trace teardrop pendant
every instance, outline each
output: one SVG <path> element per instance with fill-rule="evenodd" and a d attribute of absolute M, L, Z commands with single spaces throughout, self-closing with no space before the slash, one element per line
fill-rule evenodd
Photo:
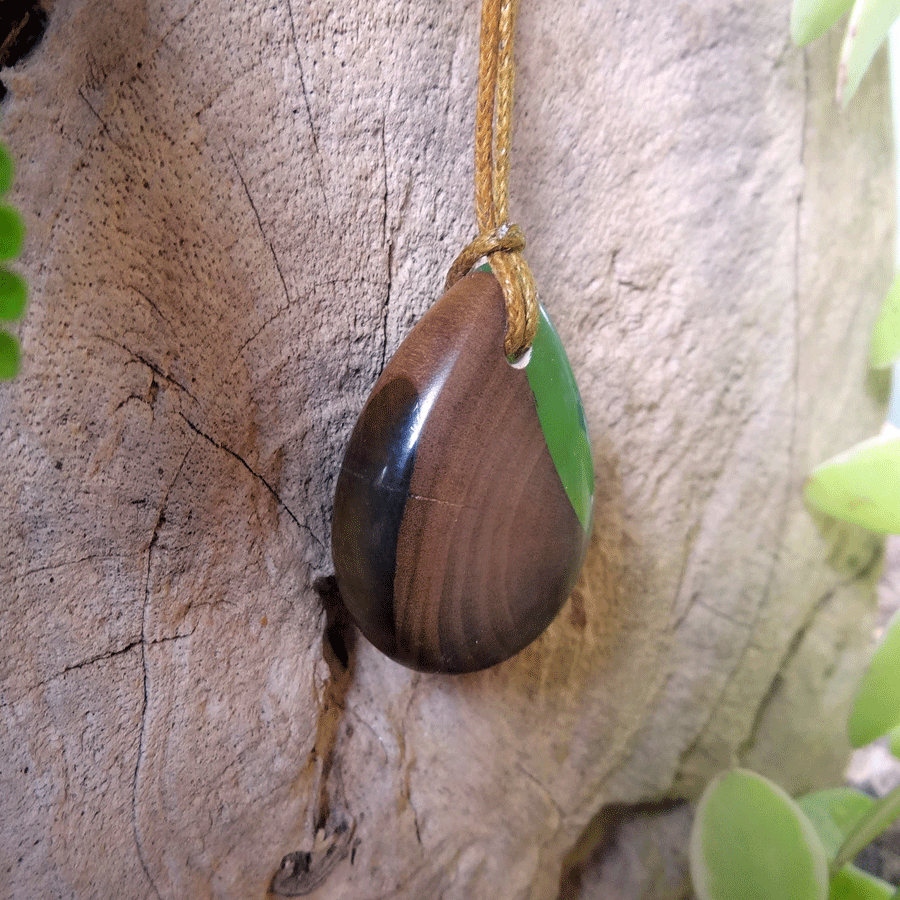
<path fill-rule="evenodd" d="M 463 277 L 420 320 L 384 369 L 353 430 L 337 483 L 332 530 L 332 547 L 337 581 L 345 603 L 364 636 L 389 657 L 416 670 L 452 673 L 478 671 L 509 658 L 533 641 L 552 621 L 574 586 L 590 534 L 593 498 L 593 467 L 580 399 L 566 355 L 544 310 L 528 363 L 514 368 L 503 354 L 506 319 L 504 296 L 494 275 L 480 272 Z"/>

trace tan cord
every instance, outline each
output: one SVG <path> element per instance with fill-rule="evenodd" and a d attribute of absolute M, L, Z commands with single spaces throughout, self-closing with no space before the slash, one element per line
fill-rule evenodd
<path fill-rule="evenodd" d="M 517 357 L 532 345 L 538 322 L 538 304 L 536 287 L 530 269 L 521 252 L 526 244 L 520 226 L 508 224 L 511 125 L 514 76 L 513 41 L 517 0 L 483 0 L 480 45 L 479 76 L 475 134 L 475 207 L 479 235 L 460 254 L 449 271 L 446 284 L 447 289 L 468 273 L 479 259 L 487 256 L 492 269 L 502 287 L 507 309 L 507 329 L 504 352 Z"/>

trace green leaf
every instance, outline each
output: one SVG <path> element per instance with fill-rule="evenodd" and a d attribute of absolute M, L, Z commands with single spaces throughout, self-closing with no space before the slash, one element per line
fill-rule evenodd
<path fill-rule="evenodd" d="M 0 266 L 0 319 L 11 320 L 19 318 L 25 310 L 27 290 L 25 280 Z"/>
<path fill-rule="evenodd" d="M 888 368 L 900 355 L 900 275 L 898 275 L 891 286 L 881 308 L 879 316 L 874 327 L 870 355 L 870 365 L 874 368 Z"/>
<path fill-rule="evenodd" d="M 849 863 L 832 876 L 829 900 L 891 900 L 894 896 L 894 888 L 886 882 L 859 869 Z"/>
<path fill-rule="evenodd" d="M 900 786 L 893 788 L 887 795 L 874 802 L 870 809 L 857 823 L 849 833 L 832 862 L 833 869 L 839 869 L 857 857 L 858 853 L 883 832 L 900 816 Z"/>
<path fill-rule="evenodd" d="M 10 259 L 18 255 L 21 251 L 24 241 L 24 224 L 18 212 L 10 206 L 0 206 L 0 260 Z"/>
<path fill-rule="evenodd" d="M 897 726 L 889 732 L 887 736 L 888 740 L 888 748 L 890 753 L 895 757 L 900 758 L 900 726 Z"/>
<path fill-rule="evenodd" d="M 690 838 L 690 869 L 697 900 L 825 900 L 828 893 L 828 874 L 825 852 L 814 828 L 791 798 L 778 786 L 760 775 L 736 768 L 719 776 L 707 787 L 699 802 Z"/>
<path fill-rule="evenodd" d="M 811 42 L 826 33 L 853 5 L 853 0 L 794 0 L 791 10 L 790 19 L 790 30 L 792 39 L 797 46 L 802 46 Z"/>
<path fill-rule="evenodd" d="M 846 105 L 855 93 L 876 52 L 884 40 L 890 27 L 900 14 L 900 0 L 856 0 L 853 7 L 842 47 L 838 72 L 837 91 L 837 100 L 842 106 Z"/>
<path fill-rule="evenodd" d="M 13 179 L 13 164 L 10 156 L 4 145 L 0 142 L 0 195 L 6 193 L 11 186 Z"/>
<path fill-rule="evenodd" d="M 825 462 L 812 472 L 804 487 L 804 497 L 811 506 L 833 517 L 859 525 L 877 533 L 900 533 L 900 436 L 895 434 L 872 438 Z"/>
<path fill-rule="evenodd" d="M 863 676 L 852 706 L 848 722 L 848 736 L 852 745 L 857 748 L 870 743 L 900 724 L 900 614 L 896 614 L 888 625 L 885 635 Z"/>
<path fill-rule="evenodd" d="M 851 788 L 842 787 L 814 792 L 799 799 L 798 804 L 815 828 L 829 857 L 835 857 L 840 849 L 846 850 L 847 839 L 858 832 L 861 840 L 867 843 L 865 821 L 878 819 L 875 800 L 864 793 Z M 832 876 L 829 900 L 889 900 L 893 895 L 893 887 L 847 863 Z"/>
<path fill-rule="evenodd" d="M 828 857 L 832 858 L 861 819 L 871 808 L 875 801 L 865 794 L 848 786 L 814 792 L 806 795 L 796 802 L 816 830 Z"/>
<path fill-rule="evenodd" d="M 18 373 L 20 362 L 20 355 L 18 343 L 13 336 L 5 332 L 0 331 L 0 379 L 11 379 Z"/>

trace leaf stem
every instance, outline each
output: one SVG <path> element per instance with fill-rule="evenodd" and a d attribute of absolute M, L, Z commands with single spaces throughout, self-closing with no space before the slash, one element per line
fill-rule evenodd
<path fill-rule="evenodd" d="M 832 875 L 841 869 L 847 862 L 851 862 L 858 853 L 900 816 L 900 784 L 879 800 L 878 800 L 860 820 L 843 842 L 830 866 Z M 900 890 L 896 896 L 900 900 Z"/>

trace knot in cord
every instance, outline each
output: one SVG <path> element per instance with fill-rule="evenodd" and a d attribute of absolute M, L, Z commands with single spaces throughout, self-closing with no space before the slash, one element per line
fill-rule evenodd
<path fill-rule="evenodd" d="M 446 281 L 445 290 L 449 288 L 472 270 L 479 260 L 487 258 L 493 272 L 500 283 L 506 304 L 507 318 L 507 330 L 504 347 L 507 356 L 517 357 L 530 347 L 536 334 L 538 322 L 538 302 L 536 286 L 530 269 L 521 252 L 526 246 L 524 234 L 517 224 L 504 224 L 492 231 L 480 234 L 463 249 L 450 268 Z"/>

